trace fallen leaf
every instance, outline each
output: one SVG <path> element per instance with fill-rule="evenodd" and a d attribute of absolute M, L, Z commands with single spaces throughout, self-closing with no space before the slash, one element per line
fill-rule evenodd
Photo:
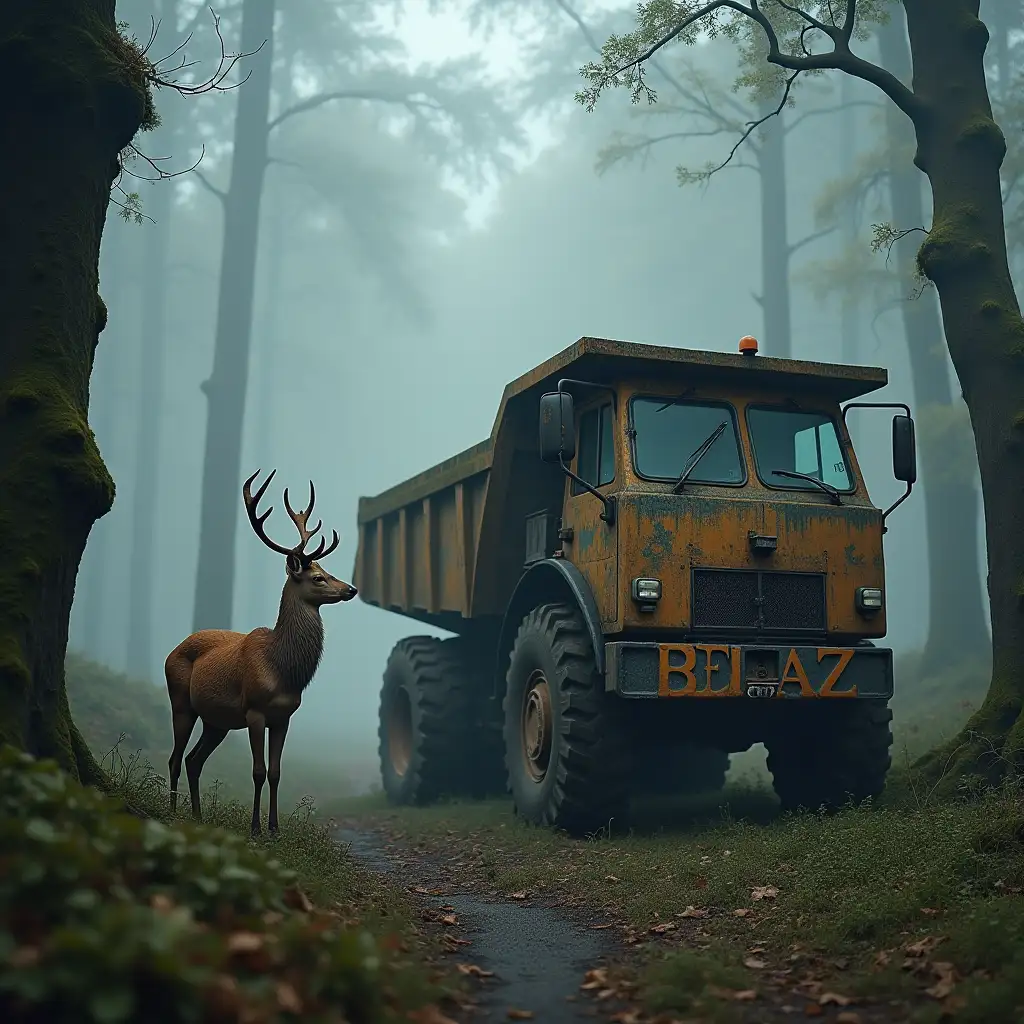
<path fill-rule="evenodd" d="M 888 951 L 882 950 L 877 953 L 874 960 L 875 965 L 879 967 L 887 966 L 891 962 L 891 957 Z"/>
<path fill-rule="evenodd" d="M 733 999 L 737 1001 L 752 1001 L 757 999 L 757 991 L 753 989 L 749 989 L 747 990 L 741 990 L 734 993 Z"/>
<path fill-rule="evenodd" d="M 291 984 L 283 981 L 276 984 L 276 994 L 278 1005 L 284 1011 L 297 1015 L 301 1014 L 303 1010 L 303 1005 L 297 993 Z"/>
<path fill-rule="evenodd" d="M 926 916 L 936 916 L 941 914 L 941 910 L 927 907 L 921 907 L 921 913 Z"/>
<path fill-rule="evenodd" d="M 939 979 L 935 984 L 925 989 L 927 994 L 938 1000 L 943 1000 L 952 994 L 958 979 L 954 965 L 947 962 L 936 962 L 931 964 L 932 973 Z"/>
<path fill-rule="evenodd" d="M 594 930 L 602 930 L 611 928 L 614 925 L 610 923 L 601 923 L 597 924 L 593 924 L 589 927 Z"/>
<path fill-rule="evenodd" d="M 671 922 L 665 922 L 653 926 L 649 929 L 650 933 L 657 934 L 663 934 L 676 928 L 675 924 Z"/>
<path fill-rule="evenodd" d="M 443 924 L 451 926 L 458 924 L 458 919 L 456 915 L 452 913 L 442 915 L 438 920 Z"/>
<path fill-rule="evenodd" d="M 639 1024 L 641 1019 L 640 1012 L 636 1010 L 625 1010 L 615 1014 L 609 1019 L 614 1024 Z"/>
<path fill-rule="evenodd" d="M 525 900 L 527 897 L 527 892 L 524 890 L 515 892 L 509 894 L 509 899 L 520 900 Z"/>
<path fill-rule="evenodd" d="M 611 874 L 605 876 L 604 881 L 614 883 L 621 881 L 618 877 Z"/>
<path fill-rule="evenodd" d="M 828 1005 L 833 1004 L 842 1007 L 850 1005 L 854 999 L 832 992 L 826 992 L 818 998 L 818 1002 L 822 1005 Z"/>
<path fill-rule="evenodd" d="M 408 1011 L 406 1015 L 407 1019 L 417 1024 L 455 1024 L 457 1023 L 441 1012 L 436 1005 L 431 1004 L 416 1010 Z"/>
<path fill-rule="evenodd" d="M 747 908 L 738 908 L 733 911 L 732 914 L 737 917 L 742 918 L 749 916 L 751 914 L 751 910 Z"/>
<path fill-rule="evenodd" d="M 232 934 L 228 939 L 227 948 L 230 953 L 245 953 L 254 952 L 261 949 L 264 944 L 264 936 L 257 933 L 241 931 Z"/>
<path fill-rule="evenodd" d="M 747 957 L 743 962 L 746 967 L 758 970 L 763 969 L 767 966 L 766 962 L 755 957 Z"/>
<path fill-rule="evenodd" d="M 535 1015 L 533 1011 L 523 1009 L 509 1008 L 507 1011 L 507 1018 L 514 1020 L 528 1020 L 533 1019 Z"/>
<path fill-rule="evenodd" d="M 928 935 L 915 942 L 909 943 L 903 946 L 903 950 L 909 955 L 915 957 L 923 956 L 938 946 L 945 938 L 940 936 Z"/>
<path fill-rule="evenodd" d="M 706 888 L 708 884 L 708 880 L 703 876 L 697 876 L 694 881 L 695 886 L 700 889 Z"/>
<path fill-rule="evenodd" d="M 689 905 L 684 911 L 676 914 L 677 917 L 682 918 L 706 918 L 709 914 L 709 910 L 701 908 L 699 909 Z"/>
<path fill-rule="evenodd" d="M 494 977 L 494 972 L 483 969 L 475 964 L 463 964 L 461 963 L 456 965 L 458 971 L 464 975 L 482 978 Z"/>
<path fill-rule="evenodd" d="M 751 900 L 758 901 L 765 899 L 774 899 L 778 894 L 779 890 L 774 886 L 765 886 L 763 887 L 754 887 L 751 891 Z"/>
<path fill-rule="evenodd" d="M 607 970 L 604 968 L 596 968 L 586 972 L 585 979 L 580 988 L 583 990 L 590 990 L 601 989 L 607 987 Z"/>

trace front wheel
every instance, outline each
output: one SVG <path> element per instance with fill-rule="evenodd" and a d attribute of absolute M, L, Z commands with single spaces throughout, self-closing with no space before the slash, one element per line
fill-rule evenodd
<path fill-rule="evenodd" d="M 613 696 L 606 693 L 587 628 L 578 610 L 568 604 L 552 603 L 535 608 L 522 621 L 511 653 L 504 704 L 504 737 L 508 780 L 517 814 L 530 823 L 561 828 L 575 835 L 586 835 L 607 827 L 624 828 L 629 808 L 629 747 L 621 719 L 623 709 Z"/>
<path fill-rule="evenodd" d="M 767 766 L 773 777 L 774 788 L 784 810 L 834 810 L 851 801 L 856 804 L 882 795 L 891 761 L 891 730 L 892 712 L 885 701 L 852 699 L 847 703 L 840 702 L 793 709 L 808 713 L 796 715 L 786 728 L 767 740 Z"/>

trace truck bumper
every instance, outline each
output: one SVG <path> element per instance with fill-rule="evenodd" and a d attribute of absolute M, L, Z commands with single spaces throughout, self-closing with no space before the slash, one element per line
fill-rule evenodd
<path fill-rule="evenodd" d="M 627 698 L 699 698 L 779 699 L 819 698 L 888 700 L 893 695 L 893 651 L 870 646 L 846 647 L 696 643 L 665 644 L 634 642 L 606 642 L 606 690 Z"/>

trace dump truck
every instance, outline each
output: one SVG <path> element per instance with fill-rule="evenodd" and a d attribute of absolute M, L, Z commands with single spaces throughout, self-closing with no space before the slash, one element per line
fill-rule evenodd
<path fill-rule="evenodd" d="M 853 401 L 887 385 L 886 370 L 761 356 L 751 336 L 727 354 L 588 338 L 582 339 L 505 387 L 490 438 L 376 496 L 359 499 L 355 582 L 362 600 L 452 635 L 413 635 L 396 643 L 383 672 L 379 726 L 381 774 L 386 795 L 396 805 L 509 791 L 522 819 L 582 835 L 625 826 L 635 795 L 713 790 L 723 785 L 731 754 L 765 743 L 774 787 L 784 809 L 831 807 L 880 795 L 891 761 L 892 651 L 875 643 L 886 634 L 883 540 L 888 516 L 910 493 L 916 479 L 915 429 L 909 406 Z M 871 502 L 846 422 L 852 413 L 892 409 L 892 472 L 905 487 L 902 497 L 884 511 Z"/>

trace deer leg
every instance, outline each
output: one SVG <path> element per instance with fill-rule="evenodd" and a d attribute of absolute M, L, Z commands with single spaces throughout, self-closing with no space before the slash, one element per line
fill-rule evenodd
<path fill-rule="evenodd" d="M 200 801 L 199 779 L 205 762 L 226 736 L 228 731 L 211 725 L 204 721 L 201 736 L 195 745 L 185 758 L 185 765 L 190 791 L 193 818 L 198 822 L 202 821 Z"/>
<path fill-rule="evenodd" d="M 269 821 L 268 825 L 270 834 L 278 833 L 278 789 L 280 778 L 280 765 L 283 748 L 290 720 L 285 720 L 269 727 L 269 770 L 268 774 L 270 793 Z"/>
<path fill-rule="evenodd" d="M 262 789 L 267 777 L 267 769 L 265 759 L 265 744 L 266 724 L 264 716 L 250 711 L 247 715 L 250 744 L 252 755 L 252 774 L 254 791 L 251 827 L 251 834 L 255 836 L 261 834 L 261 805 Z"/>
<path fill-rule="evenodd" d="M 170 807 L 172 814 L 176 812 L 178 793 L 178 785 L 183 757 L 189 740 L 194 730 L 198 715 L 190 708 L 186 713 L 173 713 L 173 726 L 174 742 L 173 749 L 168 762 L 169 776 Z"/>

